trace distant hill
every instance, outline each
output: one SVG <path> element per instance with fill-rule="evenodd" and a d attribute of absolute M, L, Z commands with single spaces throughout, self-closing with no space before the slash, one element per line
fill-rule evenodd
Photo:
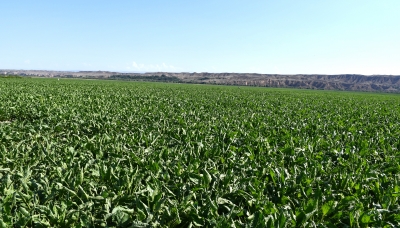
<path fill-rule="evenodd" d="M 310 89 L 335 90 L 366 91 L 400 92 L 400 76 L 378 75 L 369 76 L 352 74 L 330 75 L 319 75 L 315 74 L 309 75 L 304 74 L 290 75 L 267 74 L 245 73 L 187 73 L 183 72 L 179 73 L 163 72 L 133 73 L 126 73 L 103 71 L 80 71 L 76 72 L 64 71 L 17 70 L 0 70 L 0 75 L 14 75 L 44 77 L 77 78 L 93 78 L 102 79 L 125 80 L 154 81 L 188 83 L 211 84 L 227 85 L 250 86 L 299 88 Z"/>

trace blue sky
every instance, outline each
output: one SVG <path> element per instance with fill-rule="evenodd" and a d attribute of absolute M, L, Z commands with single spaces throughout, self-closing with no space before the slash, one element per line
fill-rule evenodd
<path fill-rule="evenodd" d="M 42 0 L 17 0 L 13 1 L 1 1 L 0 69 L 89 70 L 129 71 L 216 72 L 241 72 L 281 74 L 396 74 L 400 76 L 400 0 L 265 0 L 261 1 L 211 0 L 194 1 L 172 0 L 118 0 L 112 1 L 70 0 L 66 1 Z"/>

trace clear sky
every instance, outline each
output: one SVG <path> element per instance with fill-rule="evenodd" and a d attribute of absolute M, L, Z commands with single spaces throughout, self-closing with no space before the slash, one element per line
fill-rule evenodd
<path fill-rule="evenodd" d="M 235 0 L 106 0 L 70 0 L 66 1 L 44 0 L 5 0 L 0 2 L 0 69 L 88 70 L 99 70 L 139 72 L 150 71 L 195 72 L 241 72 L 281 74 L 337 74 L 341 73 L 358 74 L 400 74 L 400 0 Z"/>

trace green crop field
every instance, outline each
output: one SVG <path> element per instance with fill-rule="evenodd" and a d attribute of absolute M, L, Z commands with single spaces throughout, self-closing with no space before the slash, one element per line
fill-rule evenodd
<path fill-rule="evenodd" d="M 0 227 L 249 227 L 400 227 L 400 94 L 388 94 L 279 89 L 112 81 L 0 78 Z"/>

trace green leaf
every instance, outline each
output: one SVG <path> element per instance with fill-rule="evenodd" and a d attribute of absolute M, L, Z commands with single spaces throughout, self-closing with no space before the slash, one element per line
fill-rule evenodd
<path fill-rule="evenodd" d="M 373 222 L 371 218 L 371 216 L 367 215 L 369 214 L 364 213 L 361 218 L 361 223 L 366 224 Z"/>
<path fill-rule="evenodd" d="M 321 206 L 323 216 L 329 215 L 327 214 L 332 210 L 334 202 L 332 201 L 330 201 Z"/>

